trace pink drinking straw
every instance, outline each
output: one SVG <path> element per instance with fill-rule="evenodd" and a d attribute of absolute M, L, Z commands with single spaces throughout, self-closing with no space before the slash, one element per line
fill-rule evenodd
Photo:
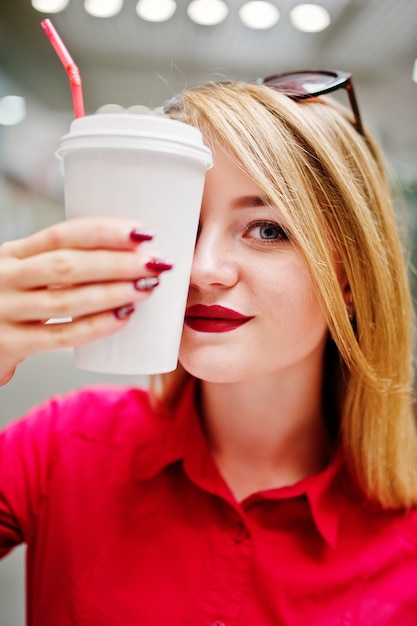
<path fill-rule="evenodd" d="M 67 73 L 70 81 L 75 117 L 78 118 L 85 115 L 82 88 L 82 83 L 79 70 L 54 27 L 49 19 L 45 19 L 40 23 L 55 50 Z"/>

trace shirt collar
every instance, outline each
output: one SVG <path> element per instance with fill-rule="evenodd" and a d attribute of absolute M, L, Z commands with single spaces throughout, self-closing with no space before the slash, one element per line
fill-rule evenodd
<path fill-rule="evenodd" d="M 326 543 L 332 548 L 336 548 L 340 521 L 343 515 L 342 510 L 346 510 L 346 493 L 347 485 L 343 485 L 344 477 L 344 472 L 341 452 L 337 452 L 332 458 L 326 468 L 291 485 L 277 488 L 255 494 L 245 501 L 246 505 L 255 500 L 267 499 L 279 501 L 297 498 L 306 498 L 315 525 L 319 533 Z"/>
<path fill-rule="evenodd" d="M 326 468 L 321 472 L 307 479 L 306 493 L 310 506 L 313 518 L 316 526 L 323 538 L 331 548 L 335 548 L 337 544 L 338 534 L 343 506 L 342 497 L 345 491 L 341 484 L 344 478 L 343 469 L 342 457 L 341 453 L 337 453 Z"/>
<path fill-rule="evenodd" d="M 156 475 L 169 465 L 177 461 L 182 461 L 184 470 L 190 480 L 208 492 L 213 493 L 227 500 L 232 506 L 239 507 L 218 469 L 213 459 L 206 440 L 196 407 L 196 383 L 195 379 L 190 378 L 179 401 L 174 410 L 169 410 L 162 407 L 152 411 L 149 416 L 145 416 L 148 425 L 141 429 L 146 433 L 146 437 L 141 437 L 140 445 L 135 449 L 133 462 L 134 466 L 134 476 L 138 479 L 149 479 Z"/>
<path fill-rule="evenodd" d="M 149 406 L 146 414 L 141 416 L 145 424 L 141 424 L 141 431 L 140 442 L 135 449 L 134 458 L 134 476 L 139 479 L 145 479 L 153 477 L 170 464 L 183 459 L 186 453 L 188 434 L 189 429 L 199 420 L 194 405 L 194 381 L 190 380 L 187 384 L 179 402 L 173 410 L 166 408 L 162 403 L 156 407 Z"/>
<path fill-rule="evenodd" d="M 147 479 L 156 475 L 169 465 L 177 461 L 182 461 L 184 470 L 192 481 L 207 491 L 222 497 L 235 507 L 239 506 L 221 476 L 212 458 L 203 432 L 195 405 L 195 382 L 192 378 L 187 384 L 180 400 L 173 411 L 159 408 L 148 416 L 149 424 L 145 429 L 146 435 L 136 449 L 134 457 L 134 474 L 137 479 Z M 279 500 L 305 496 L 308 501 L 315 526 L 322 537 L 331 548 L 336 548 L 340 522 L 347 500 L 346 494 L 348 490 L 342 455 L 339 450 L 334 456 L 326 468 L 318 473 L 307 477 L 293 485 L 274 489 L 251 496 L 245 502 L 255 499 L 274 499 Z"/>

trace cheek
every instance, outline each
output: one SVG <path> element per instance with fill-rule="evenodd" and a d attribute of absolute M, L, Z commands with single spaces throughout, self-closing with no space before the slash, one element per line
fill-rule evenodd
<path fill-rule="evenodd" d="M 303 263 L 294 263 L 287 267 L 281 267 L 279 272 L 270 273 L 267 277 L 264 273 L 261 281 L 259 277 L 263 275 L 258 272 L 257 287 L 257 297 L 264 314 L 274 324 L 279 324 L 279 326 L 307 333 L 315 327 L 320 334 L 327 329 L 327 323 L 315 291 L 313 282 L 308 271 Z"/>
<path fill-rule="evenodd" d="M 250 281 L 254 292 L 260 301 L 271 311 L 302 308 L 304 310 L 314 306 L 319 306 L 314 290 L 313 283 L 307 270 L 301 262 L 284 263 L 272 266 L 268 272 L 266 267 L 252 268 Z"/>

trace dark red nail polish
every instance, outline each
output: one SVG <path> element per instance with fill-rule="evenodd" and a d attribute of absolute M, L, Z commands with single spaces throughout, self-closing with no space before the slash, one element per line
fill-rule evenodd
<path fill-rule="evenodd" d="M 151 276 L 153 277 L 144 277 L 140 278 L 133 283 L 136 290 L 141 291 L 150 291 L 156 287 L 159 283 L 159 279 L 156 277 Z"/>
<path fill-rule="evenodd" d="M 137 242 L 151 241 L 154 237 L 154 235 L 153 234 L 149 232 L 136 229 L 132 229 L 129 234 L 129 237 L 132 241 Z"/>
<path fill-rule="evenodd" d="M 127 304 L 114 310 L 114 314 L 116 318 L 122 320 L 130 316 L 135 311 L 135 307 L 131 304 Z"/>
<path fill-rule="evenodd" d="M 156 272 L 162 272 L 170 270 L 173 268 L 173 264 L 167 261 L 161 259 L 155 258 L 150 260 L 145 264 L 146 268 L 151 271 Z"/>

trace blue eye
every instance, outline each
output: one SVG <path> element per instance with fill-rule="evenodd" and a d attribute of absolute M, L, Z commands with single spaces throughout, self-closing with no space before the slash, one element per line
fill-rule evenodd
<path fill-rule="evenodd" d="M 259 227 L 259 233 L 261 238 L 270 240 L 271 239 L 277 239 L 282 233 L 282 229 L 272 224 L 266 224 L 264 225 Z"/>
<path fill-rule="evenodd" d="M 262 221 L 252 223 L 247 227 L 246 232 L 246 236 L 266 242 L 288 241 L 288 237 L 284 229 L 276 223 L 272 222 Z"/>

